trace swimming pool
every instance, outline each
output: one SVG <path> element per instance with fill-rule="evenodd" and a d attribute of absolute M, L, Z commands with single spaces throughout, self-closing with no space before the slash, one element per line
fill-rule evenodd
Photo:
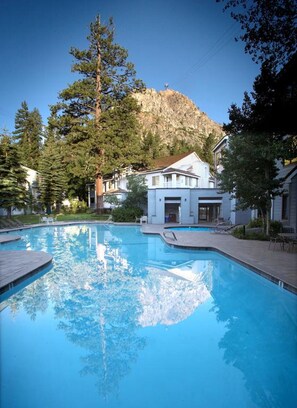
<path fill-rule="evenodd" d="M 47 227 L 20 231 L 23 240 L 0 246 L 0 250 L 44 250 L 53 254 L 54 260 L 47 273 L 1 303 L 1 408 L 21 408 L 84 407 L 137 408 L 282 407 L 297 407 L 296 379 L 297 375 L 297 296 L 280 288 L 276 285 L 215 252 L 178 249 L 166 245 L 159 237 L 141 234 L 139 227 L 104 225 L 76 225 L 64 227 Z"/>

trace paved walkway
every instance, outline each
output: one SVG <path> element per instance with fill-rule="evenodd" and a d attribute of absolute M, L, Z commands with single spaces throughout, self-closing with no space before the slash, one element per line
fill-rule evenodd
<path fill-rule="evenodd" d="M 277 283 L 281 282 L 284 287 L 293 292 L 297 293 L 297 253 L 283 251 L 278 247 L 269 249 L 269 242 L 265 241 L 239 240 L 228 234 L 218 234 L 207 232 L 199 232 L 175 231 L 174 235 L 164 228 L 164 225 L 142 224 L 142 232 L 150 234 L 160 234 L 167 244 L 176 246 L 203 249 L 211 249 L 219 251 L 251 268 L 258 273 L 267 278 Z M 52 260 L 52 256 L 44 252 L 22 251 L 0 251 L 0 289 L 1 293 L 33 274 Z M 0 234 L 0 244 L 6 239 L 7 241 L 21 238 L 14 234 Z M 65 226 L 73 223 L 63 223 Z"/>

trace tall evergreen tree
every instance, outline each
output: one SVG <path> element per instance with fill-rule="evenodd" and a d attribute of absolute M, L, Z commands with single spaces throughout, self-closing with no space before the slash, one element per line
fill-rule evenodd
<path fill-rule="evenodd" d="M 271 201 L 274 197 L 282 193 L 282 181 L 278 176 L 277 161 L 296 157 L 296 136 L 288 136 L 288 131 L 296 132 L 296 125 L 291 114 L 286 117 L 291 120 L 285 120 L 280 111 L 276 109 L 280 102 L 285 100 L 287 106 L 292 106 L 292 99 L 287 96 L 283 99 L 280 92 L 279 83 L 282 72 L 276 75 L 268 63 L 262 65 L 261 74 L 255 79 L 252 96 L 245 93 L 243 104 L 241 108 L 236 105 L 232 105 L 229 111 L 230 124 L 224 126 L 224 130 L 231 135 L 228 149 L 223 156 L 222 163 L 224 170 L 219 177 L 222 191 L 232 193 L 238 200 L 239 208 L 258 208 L 261 213 L 266 215 L 266 232 L 269 233 Z"/>
<path fill-rule="evenodd" d="M 231 17 L 240 24 L 242 31 L 240 39 L 245 42 L 245 51 L 251 55 L 254 61 L 262 63 L 269 61 L 279 70 L 288 62 L 297 51 L 297 30 L 296 17 L 297 13 L 296 0 L 284 0 L 270 1 L 256 0 L 252 1 L 248 0 L 217 0 L 215 1 L 225 3 L 224 7 L 224 11 L 231 10 Z"/>
<path fill-rule="evenodd" d="M 183 139 L 179 139 L 175 136 L 173 139 L 172 143 L 168 148 L 171 155 L 174 155 L 188 152 L 192 150 L 192 146 Z"/>
<path fill-rule="evenodd" d="M 146 160 L 146 164 L 150 164 L 151 160 L 164 156 L 164 157 L 169 154 L 167 146 L 163 143 L 159 134 L 154 133 L 154 134 L 150 131 L 148 131 L 148 133 L 144 135 L 142 142 L 142 149 L 145 155 Z"/>
<path fill-rule="evenodd" d="M 271 143 L 267 135 L 252 133 L 241 133 L 230 137 L 227 149 L 223 152 L 222 163 L 224 169 L 222 173 L 218 175 L 221 191 L 231 193 L 237 200 L 237 208 L 244 210 L 249 208 L 258 209 L 262 215 L 266 217 L 266 233 L 269 234 L 270 220 L 271 200 L 282 192 L 282 180 L 277 177 L 278 172 L 276 160 L 282 147 L 280 141 Z"/>
<path fill-rule="evenodd" d="M 212 168 L 213 166 L 213 148 L 215 144 L 215 136 L 211 133 L 205 140 L 203 145 L 201 157 L 205 162 L 209 163 Z"/>
<path fill-rule="evenodd" d="M 286 83 L 290 89 L 290 83 L 296 83 L 295 75 L 291 68 L 297 68 L 297 55 L 293 60 L 293 67 L 289 64 L 290 72 L 286 67 L 277 75 L 275 69 L 268 63 L 264 63 L 261 68 L 261 72 L 255 79 L 251 96 L 245 91 L 244 98 L 241 108 L 234 104 L 232 104 L 229 110 L 229 116 L 230 122 L 222 126 L 227 134 L 231 134 L 250 133 L 259 134 L 268 139 L 266 142 L 272 145 L 276 144 L 278 150 L 273 149 L 276 153 L 275 159 L 286 159 L 292 157 L 294 138 L 283 137 L 289 134 L 296 135 L 297 129 L 295 115 L 296 99 L 296 92 L 289 93 L 287 88 L 283 84 L 283 72 L 291 74 L 286 77 Z"/>
<path fill-rule="evenodd" d="M 28 199 L 26 187 L 26 179 L 27 173 L 21 165 L 20 162 L 17 148 L 11 141 L 10 136 L 4 131 L 0 136 L 0 206 L 6 209 L 8 217 L 11 217 L 13 207 L 20 209 L 25 207 Z"/>
<path fill-rule="evenodd" d="M 55 136 L 53 131 L 49 128 L 47 139 L 43 149 L 40 161 L 39 169 L 40 183 L 39 181 L 40 195 L 40 201 L 45 205 L 47 213 L 50 214 L 54 203 L 58 211 L 63 200 L 66 187 L 66 183 L 67 181 L 65 171 L 65 165 L 63 161 L 63 155 L 62 151 L 63 147 L 62 142 L 55 140 Z"/>
<path fill-rule="evenodd" d="M 133 64 L 127 61 L 128 54 L 126 50 L 114 42 L 114 30 L 112 18 L 107 25 L 101 24 L 99 15 L 90 26 L 90 34 L 87 38 L 89 43 L 88 49 L 82 50 L 72 47 L 70 52 L 76 61 L 72 67 L 72 71 L 80 74 L 83 78 L 76 81 L 60 93 L 61 102 L 52 108 L 52 114 L 57 116 L 56 125 L 67 143 L 74 162 L 78 157 L 79 159 L 73 167 L 84 176 L 86 165 L 81 166 L 80 161 L 82 157 L 89 161 L 87 170 L 89 179 L 97 178 L 97 196 L 102 197 L 102 176 L 106 170 L 107 163 L 112 155 L 117 168 L 123 165 L 123 154 L 118 152 L 129 144 L 133 153 L 138 138 L 135 125 L 133 125 L 134 130 L 132 135 L 130 124 L 125 132 L 125 125 L 122 120 L 124 113 L 128 122 L 128 115 L 133 115 L 134 108 L 130 99 L 125 97 L 135 90 L 143 89 L 143 83 L 135 78 L 135 72 Z M 114 125 L 108 130 L 105 125 L 113 121 Z M 130 163 L 134 159 L 134 155 L 130 153 Z M 78 155 L 74 154 L 77 149 Z M 105 113 L 110 111 L 109 115 Z"/>
<path fill-rule="evenodd" d="M 102 164 L 102 169 L 107 173 L 111 172 L 116 168 L 129 166 L 131 164 L 138 164 L 140 158 L 142 153 L 141 148 L 141 143 L 139 133 L 138 123 L 136 114 L 139 110 L 136 100 L 129 95 L 122 99 L 114 102 L 113 109 L 102 112 L 101 121 L 101 146 L 104 151 L 104 161 Z"/>
<path fill-rule="evenodd" d="M 229 111 L 230 124 L 224 126 L 225 132 L 232 134 L 228 148 L 223 157 L 222 162 L 224 169 L 220 177 L 222 191 L 228 191 L 236 197 L 241 208 L 258 208 L 261 212 L 266 214 L 266 232 L 269 233 L 271 201 L 275 196 L 281 193 L 282 180 L 277 177 L 278 173 L 276 162 L 279 158 L 283 160 L 292 156 L 296 150 L 296 138 L 294 143 L 294 137 L 288 137 L 288 133 L 296 136 L 296 122 L 295 118 L 296 106 L 296 79 L 297 47 L 296 0 L 281 0 L 274 2 L 239 0 L 218 0 L 226 3 L 224 9 L 232 9 L 231 16 L 240 23 L 243 33 L 240 37 L 246 44 L 245 51 L 250 54 L 255 61 L 262 63 L 260 75 L 256 78 L 251 96 L 245 93 L 243 103 L 241 108 L 233 104 Z"/>
<path fill-rule="evenodd" d="M 39 160 L 40 152 L 40 146 L 42 134 L 42 119 L 38 109 L 35 108 L 31 113 L 25 100 L 21 105 L 21 108 L 17 112 L 15 116 L 15 131 L 13 132 L 15 141 L 17 142 L 17 146 L 19 151 L 20 157 L 22 164 L 33 169 L 37 169 Z"/>

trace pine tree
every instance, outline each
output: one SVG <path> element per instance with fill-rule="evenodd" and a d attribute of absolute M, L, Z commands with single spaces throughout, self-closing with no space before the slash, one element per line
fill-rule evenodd
<path fill-rule="evenodd" d="M 164 143 L 163 143 L 159 134 L 154 133 L 154 134 L 150 131 L 148 131 L 148 133 L 144 135 L 142 142 L 142 149 L 144 153 L 146 162 L 149 165 L 153 159 L 156 159 L 168 155 L 168 150 Z"/>
<path fill-rule="evenodd" d="M 23 167 L 21 166 L 17 149 L 15 145 L 11 141 L 10 135 L 9 137 L 5 131 L 0 136 L 0 206 L 6 209 L 8 217 L 11 217 L 13 207 L 20 209 L 25 207 L 28 199 L 26 187 L 26 178 L 27 174 Z"/>
<path fill-rule="evenodd" d="M 267 135 L 251 133 L 242 133 L 230 137 L 228 147 L 224 152 L 222 159 L 223 171 L 218 177 L 221 191 L 231 193 L 237 200 L 237 208 L 244 210 L 249 208 L 258 209 L 263 216 L 266 215 L 266 233 L 269 234 L 270 222 L 271 200 L 281 193 L 282 180 L 277 177 L 278 171 L 276 161 L 277 155 L 281 148 L 281 141 L 277 142 L 271 143 Z"/>
<path fill-rule="evenodd" d="M 137 149 L 137 126 L 131 121 L 136 121 L 134 113 L 136 105 L 132 105 L 131 100 L 126 98 L 133 90 L 139 90 L 143 88 L 143 83 L 135 78 L 135 72 L 133 64 L 127 61 L 128 54 L 126 50 L 114 42 L 114 31 L 112 18 L 107 26 L 102 24 L 98 15 L 95 22 L 90 24 L 90 33 L 88 37 L 89 47 L 85 51 L 73 47 L 70 52 L 76 61 L 72 67 L 72 71 L 80 74 L 83 78 L 76 81 L 60 93 L 61 102 L 52 108 L 52 115 L 56 117 L 56 126 L 66 142 L 73 161 L 70 172 L 82 178 L 97 179 L 97 196 L 102 194 L 102 174 L 108 170 L 110 159 L 115 167 L 120 167 L 130 160 L 130 164 L 134 160 L 133 150 Z M 130 145 L 130 155 L 125 152 Z M 126 124 L 122 121 L 125 115 Z M 131 115 L 132 119 L 127 119 Z M 87 165 L 83 161 L 88 161 Z"/>
<path fill-rule="evenodd" d="M 172 145 L 168 147 L 171 155 L 174 155 L 188 152 L 192 150 L 192 146 L 183 139 L 179 139 L 175 136 L 173 139 Z"/>
<path fill-rule="evenodd" d="M 205 162 L 209 163 L 212 168 L 213 166 L 213 150 L 215 143 L 215 136 L 211 133 L 205 140 L 203 145 L 201 157 Z"/>
<path fill-rule="evenodd" d="M 52 130 L 48 130 L 48 136 L 41 156 L 39 168 L 40 184 L 39 182 L 40 192 L 40 200 L 45 205 L 47 213 L 50 214 L 53 206 L 55 204 L 58 211 L 62 202 L 66 188 L 66 183 L 67 181 L 65 171 L 65 164 L 63 163 L 62 142 L 55 140 L 54 132 Z"/>
<path fill-rule="evenodd" d="M 43 129 L 42 118 L 37 108 L 34 108 L 32 112 L 30 112 L 30 116 L 29 120 L 30 126 L 30 137 L 28 141 L 28 155 L 26 159 L 26 165 L 31 168 L 36 169 L 38 168 L 39 163 L 41 146 L 41 142 L 43 134 Z"/>
<path fill-rule="evenodd" d="M 104 156 L 105 160 L 102 164 L 102 170 L 107 173 L 113 172 L 115 168 L 126 167 L 132 164 L 139 164 L 139 159 L 142 155 L 140 138 L 138 132 L 138 123 L 136 114 L 139 110 L 136 100 L 129 95 L 119 101 L 114 103 L 113 108 L 102 113 L 101 122 L 101 138 L 102 142 L 101 146 L 104 151 Z"/>
<path fill-rule="evenodd" d="M 225 3 L 224 7 L 224 11 L 231 9 L 231 17 L 239 23 L 243 32 L 240 36 L 240 39 L 245 42 L 245 52 L 251 55 L 254 61 L 262 63 L 269 61 L 277 68 L 281 69 L 292 57 L 297 51 L 297 47 L 296 0 L 284 0 L 270 1 L 256 0 L 252 1 L 248 0 L 217 0 L 215 1 Z"/>
<path fill-rule="evenodd" d="M 26 101 L 21 103 L 21 108 L 17 112 L 15 116 L 15 123 L 14 140 L 16 141 L 20 156 L 20 159 L 23 165 L 34 169 L 38 169 L 38 164 L 40 153 L 40 146 L 42 134 L 42 120 L 41 116 L 39 112 L 36 108 L 31 112 L 29 110 Z"/>

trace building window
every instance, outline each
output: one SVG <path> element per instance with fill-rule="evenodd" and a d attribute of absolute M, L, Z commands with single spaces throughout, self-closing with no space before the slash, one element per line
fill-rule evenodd
<path fill-rule="evenodd" d="M 152 185 L 155 186 L 159 186 L 159 176 L 153 176 L 152 179 Z"/>
<path fill-rule="evenodd" d="M 285 194 L 283 195 L 282 196 L 282 220 L 287 220 L 288 218 L 288 196 L 289 195 Z"/>

